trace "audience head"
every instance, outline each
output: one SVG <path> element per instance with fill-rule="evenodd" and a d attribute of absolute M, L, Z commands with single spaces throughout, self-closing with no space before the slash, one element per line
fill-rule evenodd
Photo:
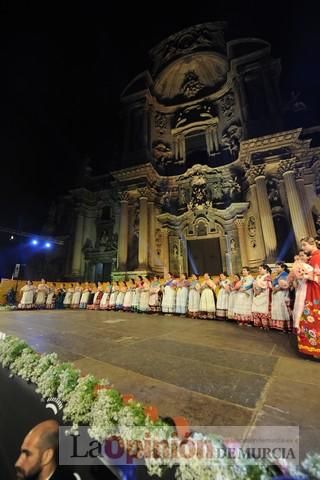
<path fill-rule="evenodd" d="M 24 439 L 20 449 L 20 454 L 15 464 L 17 479 L 28 480 L 42 478 L 49 478 L 55 471 L 57 464 L 58 445 L 59 433 L 59 424 L 54 420 L 48 420 L 38 424 L 28 433 Z"/>

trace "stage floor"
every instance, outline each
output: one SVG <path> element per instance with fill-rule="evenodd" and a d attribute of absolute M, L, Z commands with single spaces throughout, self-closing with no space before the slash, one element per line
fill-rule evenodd
<path fill-rule="evenodd" d="M 121 393 L 131 393 L 143 403 L 157 405 L 160 415 L 169 416 L 184 415 L 192 426 L 243 426 L 247 429 L 256 426 L 300 426 L 300 452 L 303 456 L 306 451 L 319 450 L 320 440 L 320 362 L 302 358 L 297 354 L 295 336 L 274 332 L 265 332 L 256 328 L 240 327 L 232 323 L 189 319 L 182 317 L 125 313 L 84 311 L 45 311 L 15 312 L 0 312 L 0 331 L 26 339 L 30 345 L 40 352 L 57 352 L 61 360 L 69 360 L 84 373 L 91 373 L 100 378 L 108 378 Z"/>

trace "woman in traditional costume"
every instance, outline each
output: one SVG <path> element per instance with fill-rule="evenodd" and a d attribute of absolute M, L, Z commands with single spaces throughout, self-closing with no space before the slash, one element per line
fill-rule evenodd
<path fill-rule="evenodd" d="M 237 273 L 232 275 L 232 280 L 230 284 L 230 292 L 229 296 L 228 309 L 227 316 L 228 320 L 234 320 L 234 307 L 239 290 L 241 286 L 241 282 L 240 277 Z"/>
<path fill-rule="evenodd" d="M 82 291 L 81 282 L 77 282 L 75 288 L 72 298 L 71 304 L 71 308 L 75 309 L 79 308 Z"/>
<path fill-rule="evenodd" d="M 193 274 L 189 288 L 188 312 L 188 315 L 193 318 L 197 318 L 199 314 L 200 296 L 200 292 L 201 286 L 199 281 L 199 277 L 197 274 Z"/>
<path fill-rule="evenodd" d="M 18 306 L 19 309 L 29 309 L 33 308 L 34 300 L 35 288 L 33 285 L 32 281 L 28 280 L 26 284 L 21 288 L 22 296 L 21 300 Z"/>
<path fill-rule="evenodd" d="M 215 314 L 215 303 L 214 294 L 215 284 L 210 278 L 209 274 L 205 272 L 204 278 L 201 284 L 201 292 L 199 308 L 200 312 L 200 318 L 204 318 L 213 319 Z"/>
<path fill-rule="evenodd" d="M 256 326 L 267 330 L 269 328 L 271 317 L 271 293 L 272 289 L 271 274 L 271 270 L 269 266 L 264 264 L 259 267 L 259 273 L 253 283 L 253 291 L 254 293 L 252 303 L 252 315 L 254 326 Z"/>
<path fill-rule="evenodd" d="M 176 308 L 175 312 L 181 315 L 185 315 L 187 311 L 189 287 L 190 283 L 187 279 L 187 277 L 186 273 L 181 273 L 180 278 L 177 283 L 176 304 Z"/>
<path fill-rule="evenodd" d="M 320 360 L 320 252 L 316 240 L 311 237 L 305 237 L 302 241 L 301 245 L 303 250 L 309 257 L 308 265 L 312 267 L 312 270 L 301 272 L 306 280 L 306 293 L 303 310 L 298 327 L 298 348 L 300 352 L 314 357 Z"/>
<path fill-rule="evenodd" d="M 162 311 L 162 313 L 167 314 L 171 314 L 175 313 L 176 295 L 176 282 L 173 275 L 169 272 L 167 275 L 167 278 L 163 286 Z"/>
<path fill-rule="evenodd" d="M 251 327 L 252 321 L 252 310 L 253 288 L 253 283 L 254 279 L 251 274 L 248 267 L 243 267 L 242 270 L 241 283 L 235 300 L 233 309 L 234 311 L 234 318 L 238 323 L 239 326 L 246 325 Z"/>
<path fill-rule="evenodd" d="M 57 294 L 56 283 L 53 282 L 51 287 L 49 287 L 49 292 L 47 296 L 46 303 L 46 309 L 51 309 L 55 308 L 56 296 Z"/>
<path fill-rule="evenodd" d="M 40 283 L 37 287 L 36 294 L 35 307 L 38 309 L 45 308 L 46 304 L 46 299 L 49 292 L 49 288 L 45 280 L 45 279 L 42 278 Z"/>
<path fill-rule="evenodd" d="M 225 320 L 227 317 L 228 308 L 230 291 L 230 281 L 227 277 L 227 274 L 223 272 L 223 273 L 220 274 L 220 280 L 219 284 L 220 288 L 217 296 L 216 315 L 216 319 L 219 320 Z"/>
<path fill-rule="evenodd" d="M 63 302 L 64 308 L 70 308 L 71 305 L 74 292 L 75 291 L 74 288 L 73 284 L 71 283 L 69 288 L 67 289 Z"/>
<path fill-rule="evenodd" d="M 160 281 L 158 276 L 154 276 L 152 281 L 150 285 L 149 306 L 151 314 L 152 313 L 156 313 L 160 311 L 159 293 L 160 291 Z"/>
<path fill-rule="evenodd" d="M 280 262 L 276 262 L 276 268 L 277 276 L 273 279 L 272 284 L 271 316 L 270 324 L 270 328 L 271 328 L 283 331 L 290 331 L 290 318 L 289 307 L 290 303 L 289 290 L 289 285 L 288 280 L 289 270 L 286 264 Z"/>

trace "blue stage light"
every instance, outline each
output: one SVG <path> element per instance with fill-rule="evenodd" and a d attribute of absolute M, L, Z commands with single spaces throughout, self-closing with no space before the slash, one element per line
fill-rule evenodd
<path fill-rule="evenodd" d="M 46 242 L 45 245 L 46 248 L 51 248 L 51 243 L 50 242 Z"/>
<path fill-rule="evenodd" d="M 38 243 L 38 240 L 34 239 L 31 241 L 32 245 L 38 245 L 39 241 Z"/>

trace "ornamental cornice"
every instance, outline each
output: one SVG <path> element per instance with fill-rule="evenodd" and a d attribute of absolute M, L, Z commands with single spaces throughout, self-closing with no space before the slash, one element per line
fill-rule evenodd
<path fill-rule="evenodd" d="M 239 158 L 241 163 L 245 164 L 251 162 L 251 154 L 266 150 L 270 150 L 283 147 L 290 145 L 291 146 L 296 143 L 300 144 L 299 136 L 300 136 L 303 128 L 299 128 L 294 130 L 286 131 L 264 136 L 241 141 L 240 147 Z"/>

